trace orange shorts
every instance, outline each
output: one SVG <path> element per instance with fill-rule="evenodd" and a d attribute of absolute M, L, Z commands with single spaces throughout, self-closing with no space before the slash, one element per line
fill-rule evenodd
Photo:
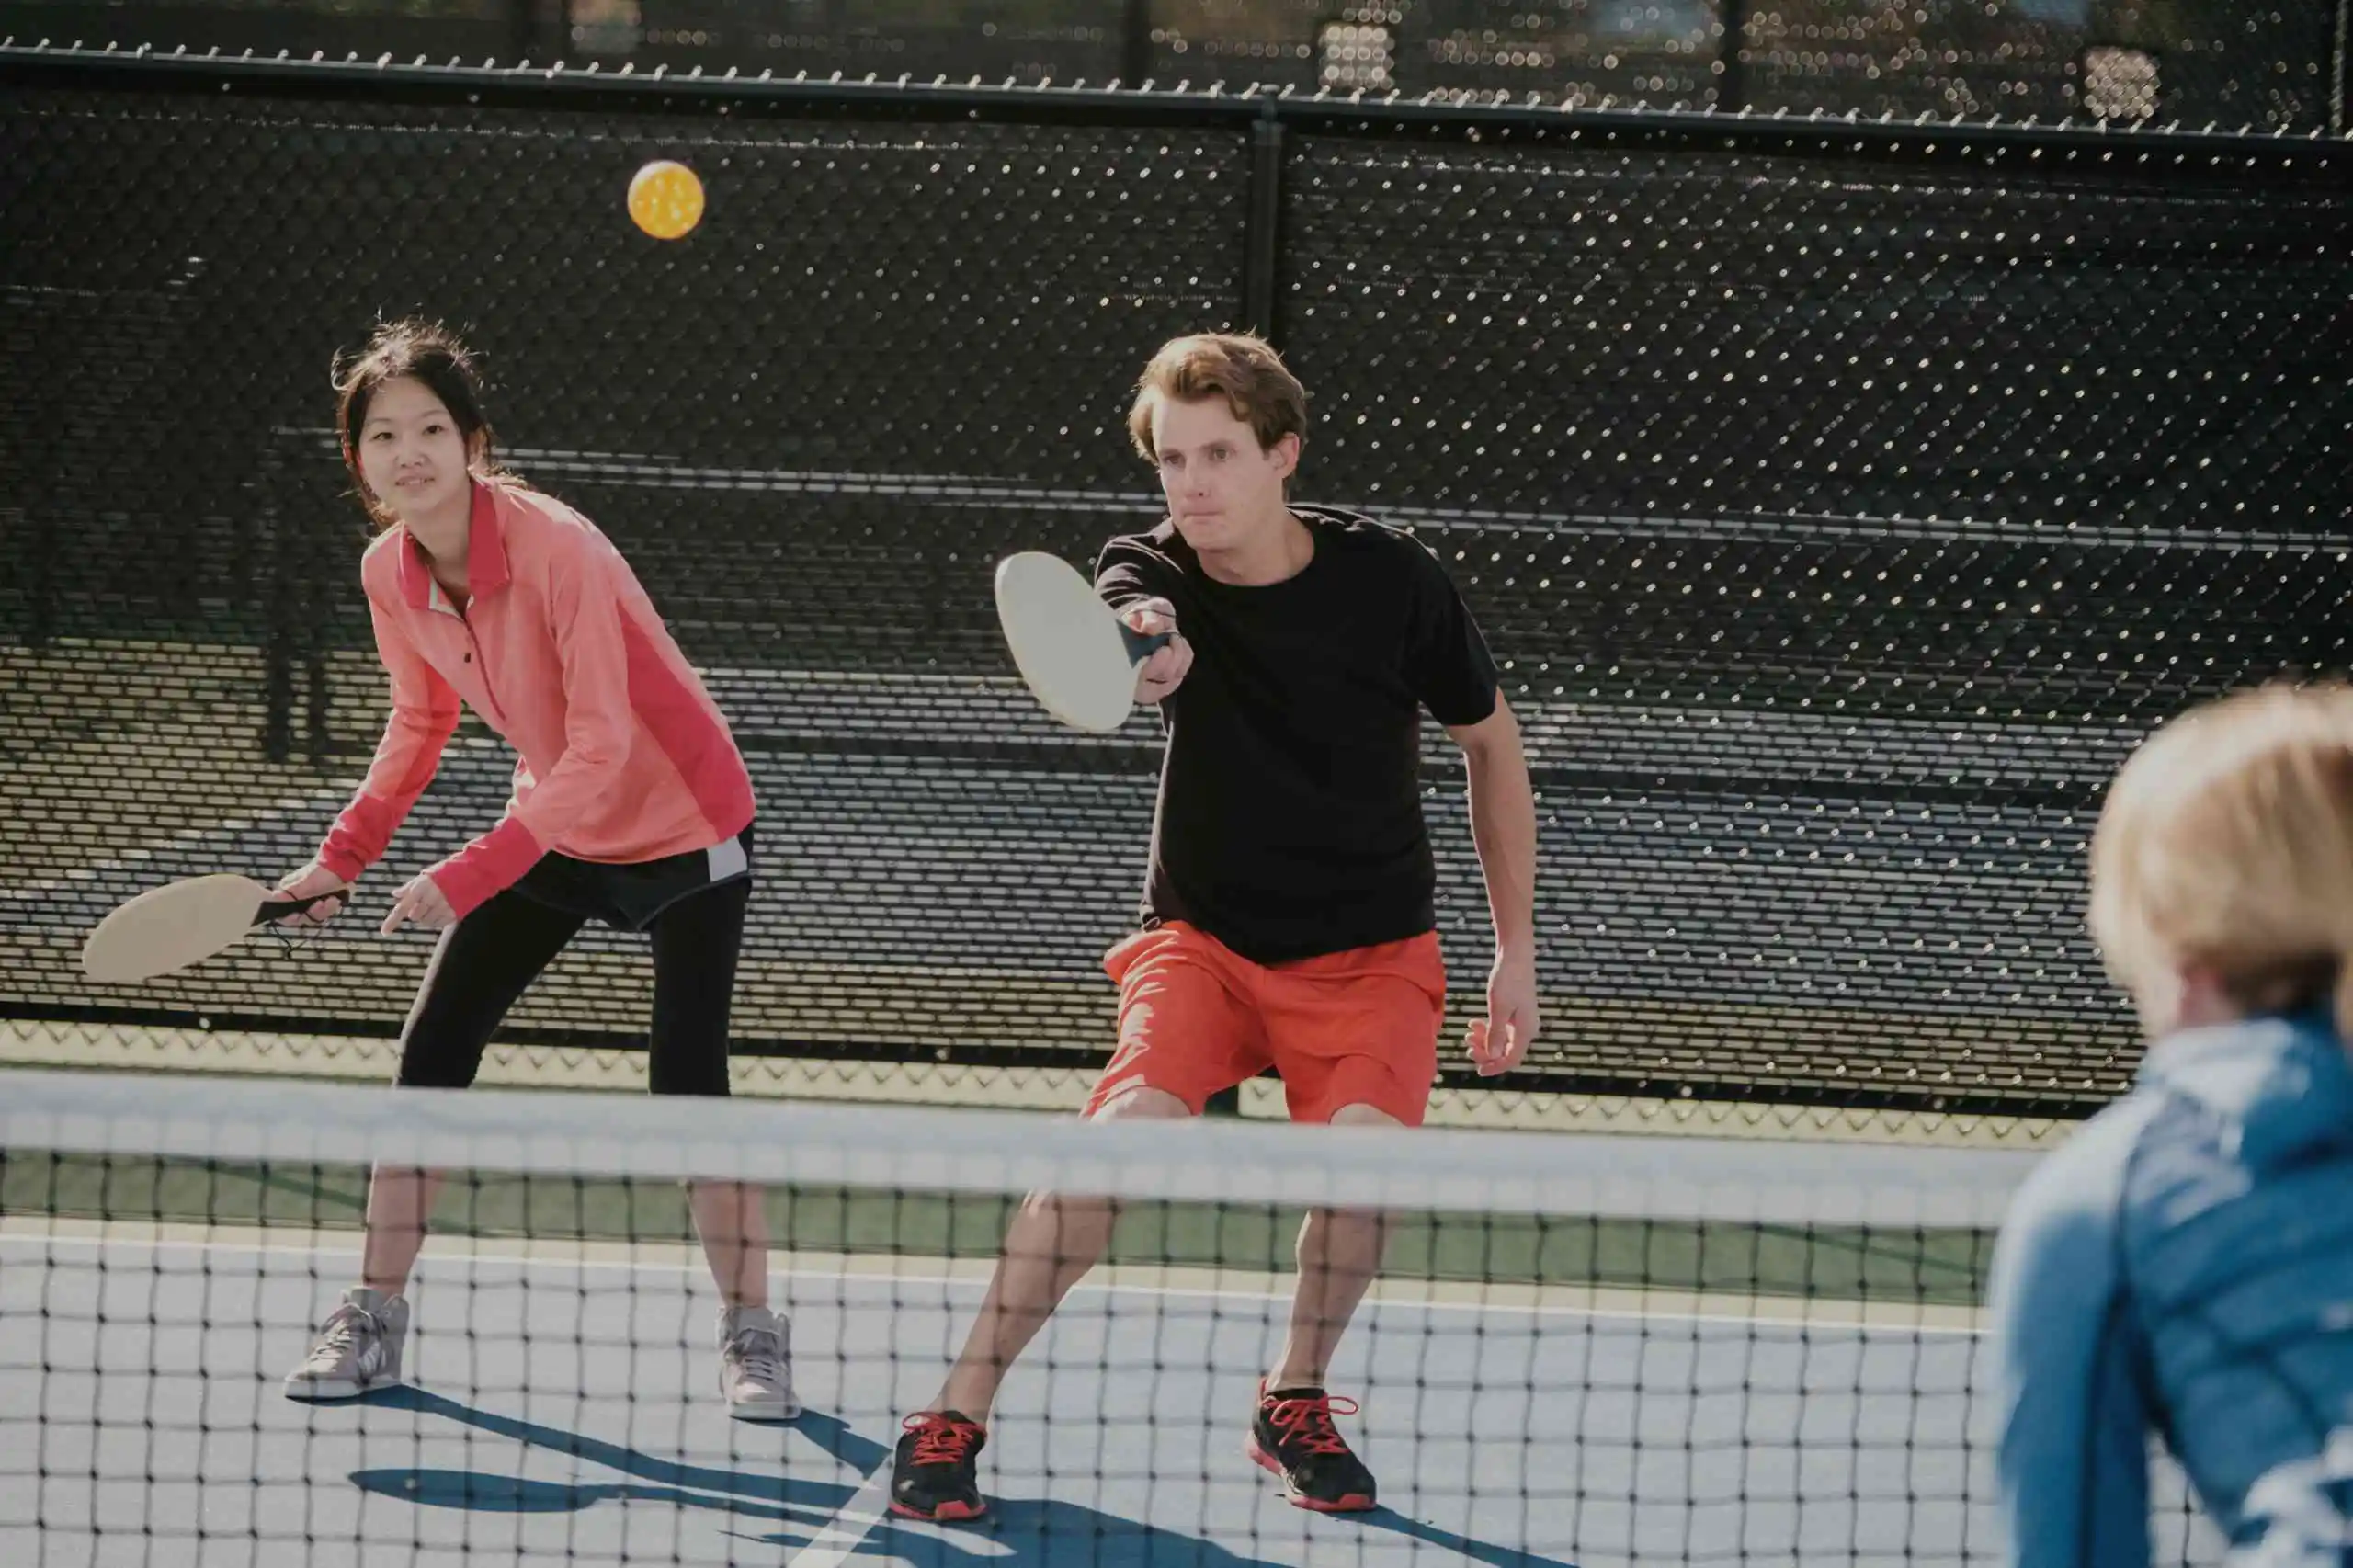
<path fill-rule="evenodd" d="M 1138 933 L 1108 951 L 1104 967 L 1120 989 L 1118 1049 L 1086 1104 L 1087 1116 L 1139 1085 L 1170 1093 L 1199 1116 L 1210 1096 L 1273 1067 L 1282 1078 L 1290 1114 L 1297 1121 L 1325 1122 L 1342 1107 L 1364 1103 L 1410 1126 L 1421 1125 L 1437 1073 L 1437 1052 L 1445 999 L 1444 968 L 1436 934 L 1300 960 L 1260 966 L 1186 923 L 1174 922 Z"/>

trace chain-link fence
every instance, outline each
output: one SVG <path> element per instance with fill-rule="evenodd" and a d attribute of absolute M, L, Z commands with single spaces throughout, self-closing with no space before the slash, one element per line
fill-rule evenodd
<path fill-rule="evenodd" d="M 18 40 L 340 55 L 552 61 L 758 74 L 1104 84 L 1247 86 L 1733 111 L 2058 119 L 2066 117 L 2294 131 L 2345 131 L 2347 0 L 2298 0 L 2252 6 L 2227 0 L 152 0 L 134 10 L 98 0 L 0 0 L 0 33 Z"/>
<path fill-rule="evenodd" d="M 0 1013 L 382 1034 L 398 1028 L 425 952 L 345 921 L 300 956 L 260 946 L 145 989 L 94 987 L 74 968 L 77 934 L 120 897 L 177 873 L 290 869 L 356 780 L 384 710 L 356 571 L 363 533 L 329 434 L 328 357 L 387 313 L 422 312 L 463 326 L 485 354 L 512 461 L 617 538 L 738 729 L 761 801 L 763 868 L 737 1019 L 745 1050 L 888 1060 L 1083 1063 L 1108 1045 L 1110 994 L 1096 960 L 1133 917 L 1154 782 L 1154 722 L 1089 739 L 1045 722 L 1015 679 L 990 608 L 990 564 L 1023 547 L 1078 559 L 1159 514 L 1120 426 L 1142 360 L 1172 333 L 1251 324 L 1274 333 L 1315 399 L 1302 494 L 1412 526 L 1445 560 L 1483 620 L 1525 725 L 1540 796 L 1542 974 L 1552 1023 L 1527 1085 L 1848 1103 L 2076 1111 L 2121 1085 L 2136 1047 L 2080 933 L 2082 854 L 2105 778 L 2147 726 L 2202 693 L 2345 657 L 2353 347 L 2353 153 L 2339 144 L 2188 135 L 1726 126 L 1694 118 L 1324 108 L 1179 96 L 640 85 L 518 74 L 144 63 L 0 53 L 0 196 L 17 242 L 0 249 Z M 636 945 L 592 938 L 517 1009 L 518 1038 L 613 1042 L 642 1027 Z M 1427 769 L 1457 1021 L 1477 1004 L 1488 941 L 1456 762 L 1434 738 Z M 469 729 L 378 879 L 385 888 L 494 820 L 507 787 L 504 747 Z M 660 154 L 701 171 L 710 214 L 683 242 L 649 240 L 622 213 L 631 172 Z"/>

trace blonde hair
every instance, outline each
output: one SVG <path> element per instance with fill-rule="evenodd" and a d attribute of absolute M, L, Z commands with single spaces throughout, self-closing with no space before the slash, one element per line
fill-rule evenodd
<path fill-rule="evenodd" d="M 1127 424 L 1135 449 L 1148 462 L 1159 460 L 1152 432 L 1153 413 L 1163 401 L 1198 402 L 1222 396 L 1235 418 L 1249 425 L 1262 450 L 1271 448 L 1287 435 L 1304 437 L 1308 422 L 1307 393 L 1273 348 L 1256 335 L 1219 333 L 1182 336 L 1169 341 L 1155 353 L 1141 376 Z"/>
<path fill-rule="evenodd" d="M 2340 1037 L 2353 1040 L 2353 687 L 2333 682 L 2300 687 L 2271 686 L 2202 705 L 2163 727 L 2128 760 L 2109 790 L 2092 844 L 2089 924 L 2110 977 L 2143 1005 L 2168 972 L 2196 966 L 2215 974 L 2231 1001 L 2245 1012 L 2274 1011 L 2330 998 Z"/>

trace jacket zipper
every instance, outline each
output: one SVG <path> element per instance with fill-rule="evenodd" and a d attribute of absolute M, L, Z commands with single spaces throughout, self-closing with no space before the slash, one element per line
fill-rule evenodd
<path fill-rule="evenodd" d="M 469 650 L 468 661 L 475 666 L 489 712 L 485 715 L 503 734 L 507 727 L 501 708 L 491 685 L 488 663 L 484 658 L 471 618 L 452 607 L 437 592 L 435 608 L 458 619 L 464 630 Z"/>

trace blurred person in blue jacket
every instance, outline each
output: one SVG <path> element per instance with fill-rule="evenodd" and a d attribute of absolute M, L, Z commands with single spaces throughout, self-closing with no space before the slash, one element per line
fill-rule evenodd
<path fill-rule="evenodd" d="M 2131 996 L 2150 1045 L 2134 1085 L 2037 1168 L 2017 1197 L 1995 1249 L 1991 1292 L 2000 1398 L 1999 1471 L 2005 1530 L 2017 1568 L 2140 1568 L 2151 1561 L 2150 1437 L 2165 1442 L 2230 1545 L 2232 1568 L 2353 1568 L 2353 687 L 2327 684 L 2247 691 L 2199 708 L 2163 727 L 2130 758 L 2111 788 L 2090 848 L 2090 928 L 2110 976 Z"/>

